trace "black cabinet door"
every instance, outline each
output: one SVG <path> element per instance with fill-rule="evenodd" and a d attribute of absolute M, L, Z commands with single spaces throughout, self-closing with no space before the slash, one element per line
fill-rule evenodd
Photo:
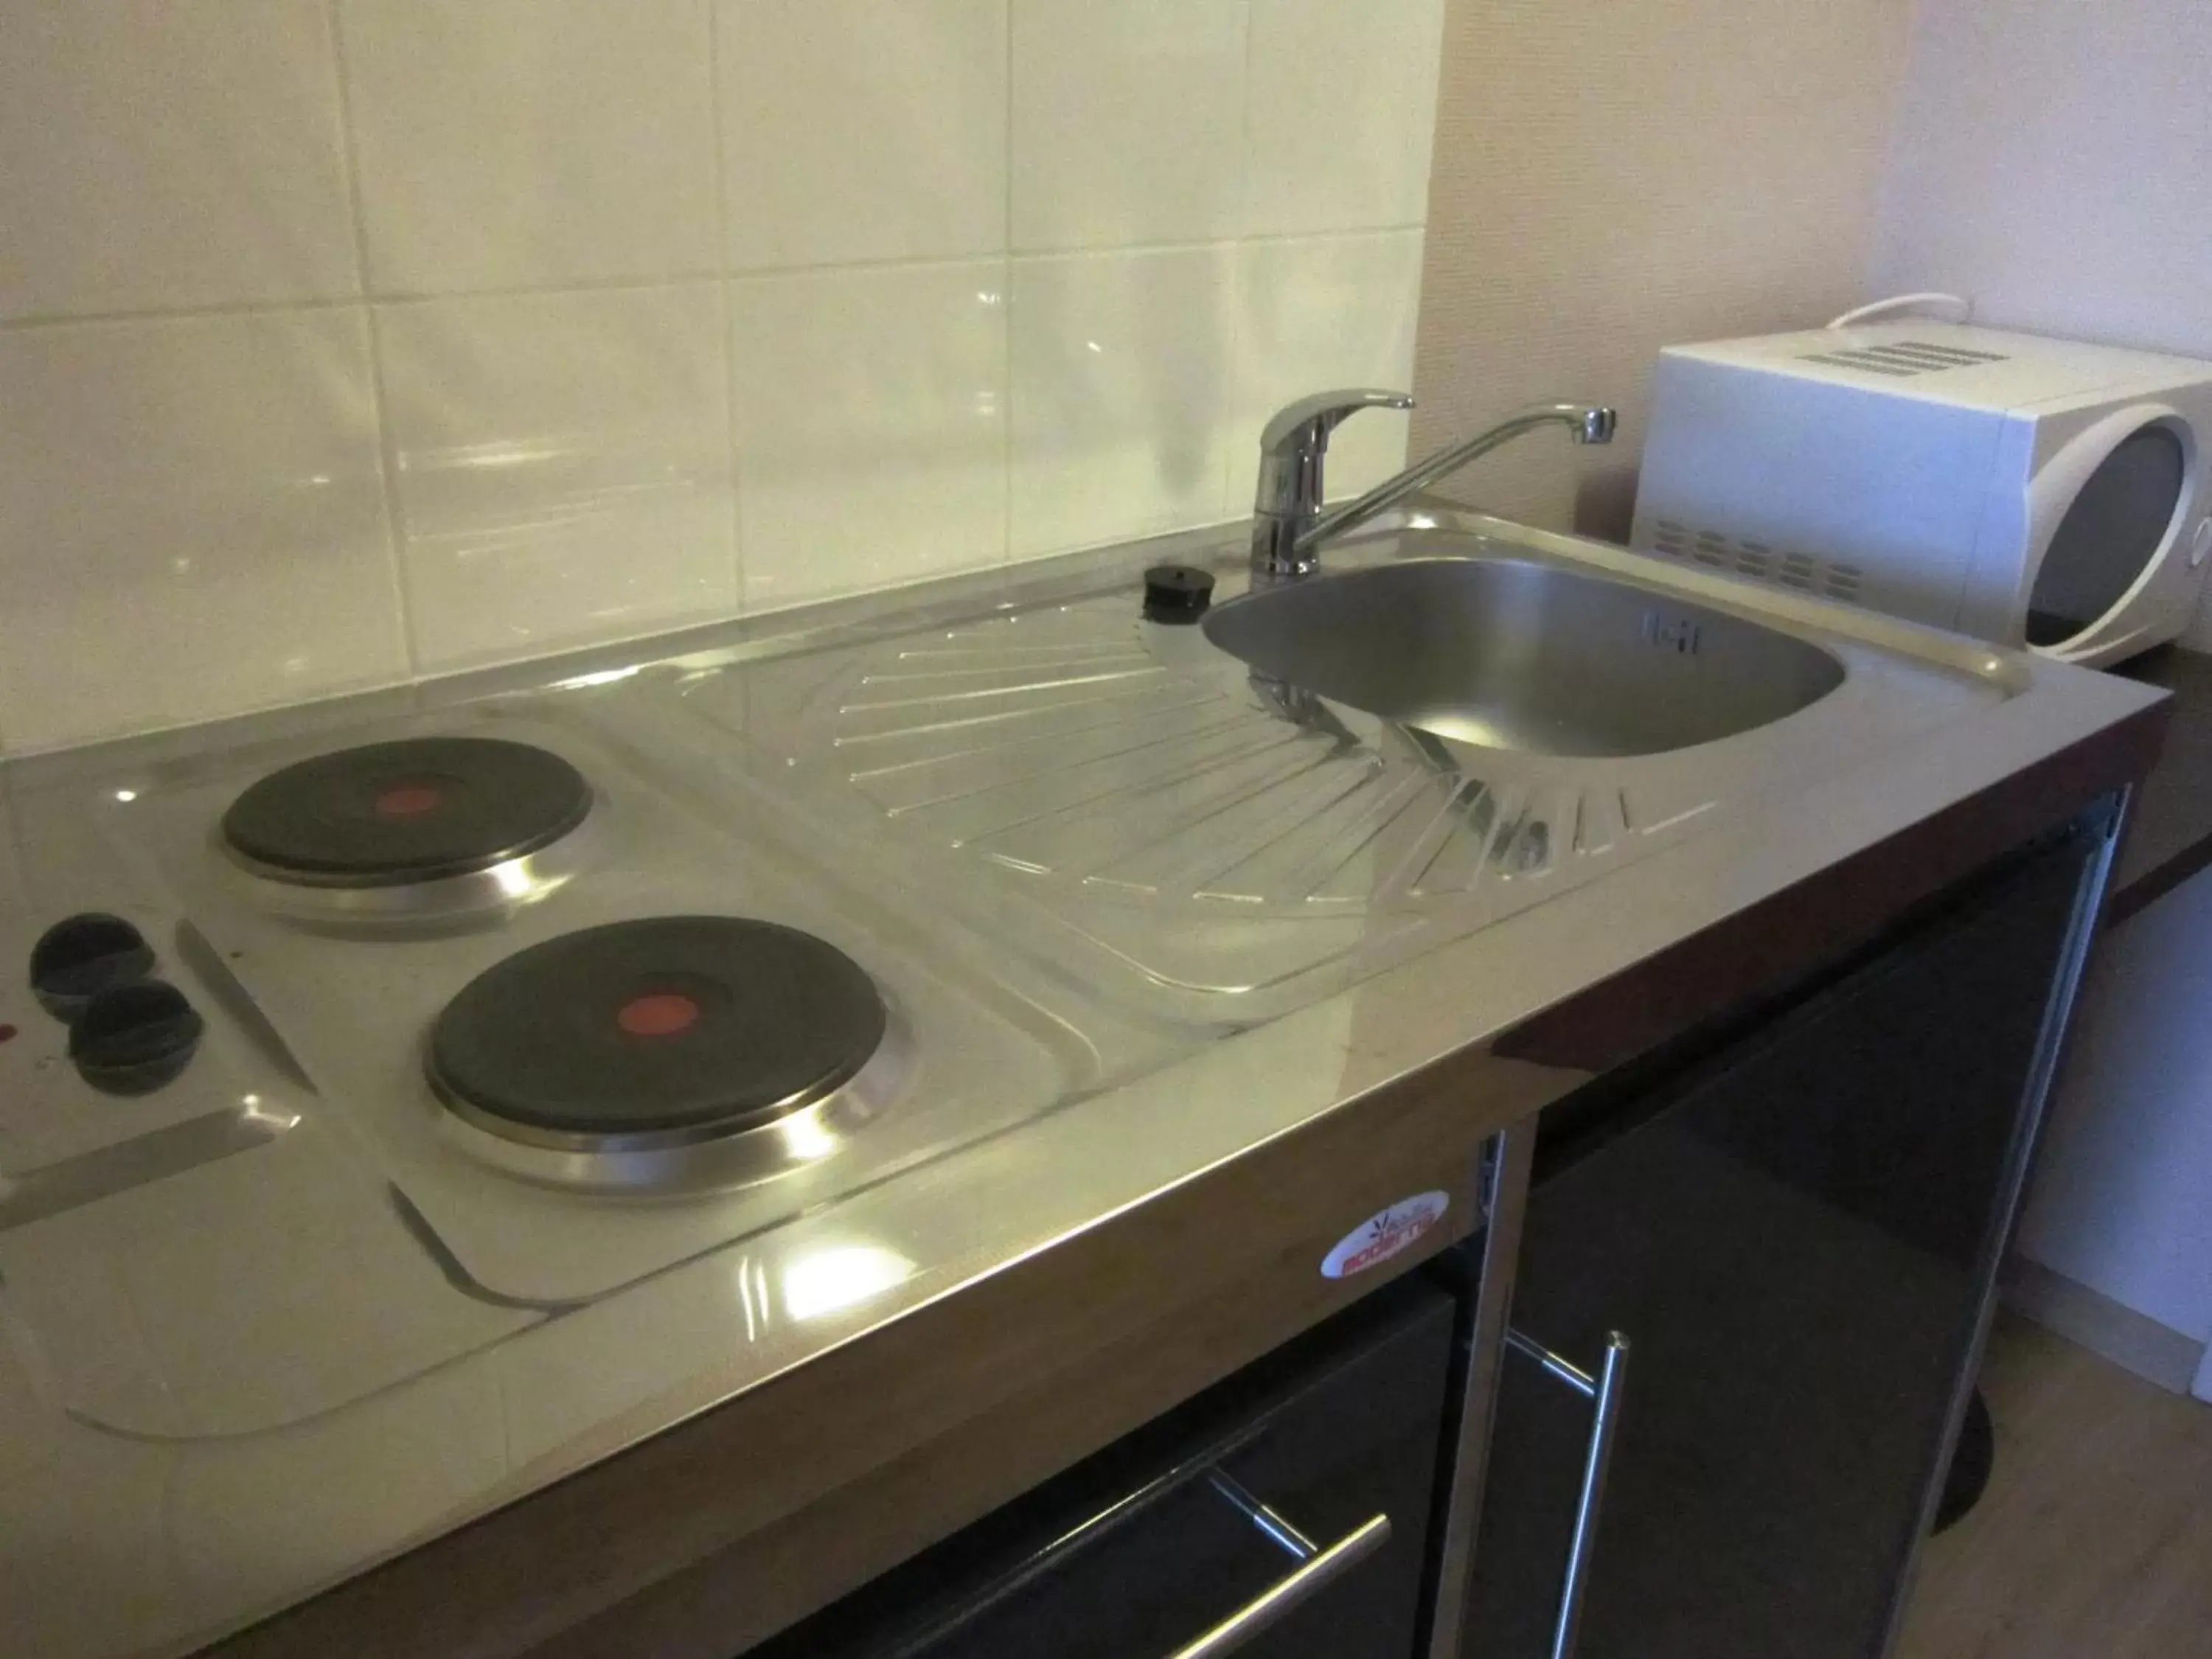
<path fill-rule="evenodd" d="M 1511 1322 L 1528 1339 L 1594 1370 L 1609 1331 L 1630 1338 L 1612 1462 L 1595 1530 L 1578 1659 L 1871 1659 L 1881 1653 L 2017 1194 L 2049 1011 L 2100 831 L 2087 828 L 2023 858 L 1820 994 L 1625 1115 L 1633 1125 L 1540 1147 Z M 1506 1353 L 1464 1646 L 1470 1659 L 1540 1659 L 1548 1653 L 1592 1407 L 1522 1353 Z"/>
<path fill-rule="evenodd" d="M 1343 1545 L 1323 1586 L 1235 1649 L 1240 1659 L 1413 1659 L 1455 1318 L 1453 1298 L 1420 1279 L 1399 1282 L 752 1655 L 761 1659 L 1165 1659 L 1280 1585 L 1305 1564 L 1268 1532 L 1285 1522 L 1315 1554 Z"/>

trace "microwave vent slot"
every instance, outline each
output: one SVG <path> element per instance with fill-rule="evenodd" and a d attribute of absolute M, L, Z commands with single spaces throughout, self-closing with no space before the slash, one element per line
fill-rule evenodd
<path fill-rule="evenodd" d="M 1869 360 L 1861 353 L 1804 354 L 1799 361 L 1899 378 L 1911 378 L 1927 371 L 1918 368 L 1888 364 L 1879 360 Z"/>
<path fill-rule="evenodd" d="M 1825 561 L 1800 550 L 1777 550 L 1771 544 L 1747 538 L 1734 539 L 1717 531 L 1694 529 L 1677 520 L 1660 518 L 1653 522 L 1653 550 L 1662 556 L 1699 564 L 1796 591 L 1856 603 L 1863 595 L 1865 574 L 1862 567 L 1844 562 Z"/>
<path fill-rule="evenodd" d="M 1951 361 L 1960 364 L 1999 363 L 2010 361 L 2008 355 L 1949 345 L 1936 344 L 1923 342 L 1905 341 L 1882 349 L 1919 354 L 1931 358 Z"/>
<path fill-rule="evenodd" d="M 1950 369 L 2008 362 L 2004 355 L 1923 342 L 1902 341 L 1883 345 L 1802 355 L 1799 360 L 1895 378 L 1910 378 Z"/>

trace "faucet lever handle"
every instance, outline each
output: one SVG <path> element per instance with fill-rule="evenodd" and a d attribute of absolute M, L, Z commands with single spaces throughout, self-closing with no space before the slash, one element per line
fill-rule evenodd
<path fill-rule="evenodd" d="M 1317 454 L 1326 450 L 1329 435 L 1339 422 L 1364 409 L 1379 407 L 1402 410 L 1413 408 L 1415 400 L 1411 394 L 1388 389 L 1347 388 L 1312 394 L 1285 406 L 1267 424 L 1261 437 L 1261 449 L 1266 454 L 1286 457 L 1305 452 Z"/>
<path fill-rule="evenodd" d="M 1411 408 L 1412 395 L 1391 390 L 1353 388 L 1322 392 L 1294 402 L 1278 412 L 1264 428 L 1255 491 L 1252 559 L 1253 569 L 1276 576 L 1307 574 L 1316 562 L 1297 550 L 1298 538 L 1319 516 L 1324 498 L 1324 459 L 1334 428 L 1353 413 L 1370 407 Z"/>

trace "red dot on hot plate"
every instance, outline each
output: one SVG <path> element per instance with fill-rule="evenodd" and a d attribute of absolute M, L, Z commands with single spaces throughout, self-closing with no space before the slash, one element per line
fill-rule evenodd
<path fill-rule="evenodd" d="M 404 818 L 416 817 L 434 811 L 443 804 L 443 793 L 434 787 L 425 784 L 403 784 L 386 789 L 375 799 L 374 809 L 378 816 L 387 818 Z"/>
<path fill-rule="evenodd" d="M 18 1028 L 9 1024 L 0 1023 L 0 1043 L 11 1040 L 18 1035 Z"/>
<path fill-rule="evenodd" d="M 616 1015 L 617 1025 L 630 1036 L 650 1038 L 673 1036 L 690 1028 L 700 1018 L 701 1006 L 690 997 L 672 993 L 654 993 L 636 996 L 622 1005 Z"/>

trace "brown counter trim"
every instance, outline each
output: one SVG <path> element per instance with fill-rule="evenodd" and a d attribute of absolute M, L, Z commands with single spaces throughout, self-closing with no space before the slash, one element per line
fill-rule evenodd
<path fill-rule="evenodd" d="M 2129 836 L 2116 868 L 2107 918 L 2113 924 L 2129 918 L 2212 865 L 2212 655 L 2168 646 L 2115 669 L 2116 675 L 2172 692 L 2172 715 L 2162 750 L 2142 780 Z"/>
<path fill-rule="evenodd" d="M 1875 940 L 1897 915 L 1967 878 L 1999 854 L 2068 820 L 2100 797 L 2136 784 L 2156 757 L 2172 704 L 2161 702 L 2130 716 L 1682 941 L 1523 1023 L 1492 1046 L 1497 1054 L 1598 1074 L 1626 1064 L 1712 1015 L 1780 994 L 1822 959 L 1838 958 Z"/>

